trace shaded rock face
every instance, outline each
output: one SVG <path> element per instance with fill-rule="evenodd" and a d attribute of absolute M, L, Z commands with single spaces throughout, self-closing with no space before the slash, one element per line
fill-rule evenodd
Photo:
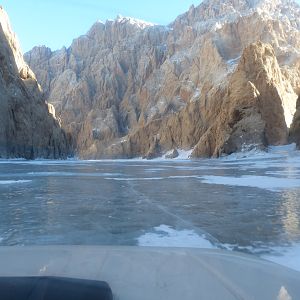
<path fill-rule="evenodd" d="M 45 92 L 45 99 L 54 105 L 63 127 L 72 137 L 75 151 L 81 158 L 128 158 L 138 156 L 155 157 L 175 148 L 187 150 L 194 148 L 193 156 L 216 156 L 254 147 L 263 147 L 287 143 L 287 132 L 292 122 L 296 110 L 297 90 L 300 85 L 300 8 L 293 1 L 283 0 L 270 1 L 264 0 L 251 1 L 241 0 L 206 0 L 196 7 L 192 7 L 168 26 L 156 26 L 129 18 L 118 18 L 114 21 L 94 24 L 87 34 L 75 40 L 70 47 L 53 52 L 47 47 L 36 47 L 26 55 L 26 60 L 34 71 Z"/>
<path fill-rule="evenodd" d="M 46 104 L 42 99 L 42 93 L 33 73 L 24 61 L 16 38 L 10 27 L 8 17 L 4 10 L 0 6 L 0 100 L 1 104 L 0 109 L 0 158 L 23 158 L 32 159 L 37 157 L 50 158 L 64 158 L 67 154 L 67 147 L 65 135 L 59 125 L 54 115 L 54 108 Z"/>

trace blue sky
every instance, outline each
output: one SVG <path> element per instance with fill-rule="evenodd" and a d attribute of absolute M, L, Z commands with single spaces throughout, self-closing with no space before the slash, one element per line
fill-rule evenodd
<path fill-rule="evenodd" d="M 18 35 L 23 51 L 27 51 L 36 45 L 46 45 L 50 47 L 54 50 L 60 48 L 64 45 L 69 46 L 72 40 L 82 34 L 86 33 L 93 23 L 99 20 L 113 19 L 119 14 L 125 16 L 129 16 L 160 24 L 167 24 L 173 21 L 177 15 L 185 12 L 193 4 L 198 5 L 202 0 L 153 0 L 149 1 L 127 0 L 2 0 L 0 3 L 8 13 L 14 30 Z"/>
<path fill-rule="evenodd" d="M 180 14 L 184 13 L 192 4 L 199 5 L 202 0 L 153 0 L 149 1 L 133 0 L 4 0 L 0 1 L 0 5 L 3 5 L 10 17 L 13 28 L 20 40 L 23 51 L 29 51 L 33 46 L 40 45 L 45 45 L 55 50 L 64 46 L 69 46 L 74 38 L 86 33 L 93 23 L 99 20 L 113 19 L 119 14 L 125 16 L 129 16 L 145 20 L 151 22 L 165 25 L 171 22 Z M 300 4 L 300 0 L 296 1 Z"/>

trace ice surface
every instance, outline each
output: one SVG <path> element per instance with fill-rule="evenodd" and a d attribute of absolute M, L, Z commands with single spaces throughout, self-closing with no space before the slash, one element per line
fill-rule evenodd
<path fill-rule="evenodd" d="M 150 173 L 162 171 L 166 170 L 162 168 L 149 168 L 145 170 L 145 172 Z"/>
<path fill-rule="evenodd" d="M 191 230 L 176 230 L 167 225 L 161 225 L 154 228 L 153 232 L 148 232 L 141 236 L 137 240 L 139 246 L 164 247 L 184 247 L 199 248 L 212 249 L 217 248 L 213 244 L 206 239 L 205 235 L 199 236 L 195 231 Z"/>
<path fill-rule="evenodd" d="M 118 173 L 103 173 L 99 172 L 89 173 L 80 173 L 80 174 L 73 172 L 30 172 L 26 174 L 29 176 L 36 177 L 34 176 L 43 177 L 61 177 L 70 176 L 89 177 L 102 177 L 117 176 L 121 176 L 124 174 Z"/>
<path fill-rule="evenodd" d="M 300 189 L 300 179 L 281 178 L 268 176 L 256 176 L 247 175 L 240 177 L 218 176 L 202 176 L 202 183 L 213 184 L 228 185 L 233 186 L 252 187 L 264 189 L 269 190 L 275 192 L 279 192 L 283 190 L 288 190 L 297 188 Z"/>
<path fill-rule="evenodd" d="M 177 175 L 175 176 L 155 177 L 143 177 L 125 178 L 117 178 L 119 177 L 113 178 L 115 177 L 109 178 L 105 178 L 106 180 L 123 181 L 146 181 L 159 180 L 176 179 L 184 179 L 191 178 L 200 179 L 202 178 L 196 175 Z"/>
<path fill-rule="evenodd" d="M 161 159 L 150 161 L 143 160 L 59 161 L 26 161 L 18 160 L 0 161 L 1 172 L 0 179 L 8 185 L 2 184 L 1 201 L 2 209 L 11 212 L 2 216 L 0 229 L 0 241 L 2 245 L 17 244 L 45 244 L 56 243 L 109 244 L 116 241 L 126 244 L 129 240 L 131 244 L 137 243 L 141 246 L 161 246 L 211 248 L 218 247 L 247 252 L 289 267 L 300 270 L 300 252 L 299 231 L 297 223 L 299 219 L 300 165 L 300 153 L 293 145 L 270 147 L 268 152 L 253 150 L 218 159 L 180 160 L 189 156 L 190 152 L 182 151 L 178 160 Z M 209 232 L 226 243 L 238 243 L 233 247 L 220 244 L 209 236 Z M 44 227 L 45 221 L 42 216 L 49 214 L 49 209 L 53 210 L 53 220 Z M 15 217 L 25 202 L 31 205 L 24 205 L 25 212 L 19 220 Z M 243 221 L 242 216 L 247 215 L 251 231 Z M 28 231 L 21 230 L 26 224 L 32 226 Z M 233 189 L 213 184 L 232 185 Z M 259 235 L 261 231 L 254 231 L 258 227 L 263 229 L 263 234 Z M 260 189 L 248 189 L 249 185 Z M 31 182 L 32 181 L 29 185 L 17 183 Z M 57 176 L 61 176 L 56 180 L 50 180 Z M 41 214 L 41 209 L 45 209 L 45 214 Z M 207 180 L 211 184 L 202 184 Z M 102 228 L 110 228 L 107 232 Z"/>
<path fill-rule="evenodd" d="M 123 181 L 146 181 L 150 180 L 148 181 L 157 180 L 162 180 L 165 178 L 161 177 L 142 177 L 140 178 L 105 178 L 106 180 Z"/>
<path fill-rule="evenodd" d="M 277 176 L 288 176 L 290 178 L 299 178 L 300 180 L 300 169 L 291 169 L 289 170 L 273 171 L 266 171 L 265 173 L 266 175 Z"/>
<path fill-rule="evenodd" d="M 30 165 L 47 165 L 51 166 L 60 165 L 73 165 L 74 163 L 78 165 L 84 165 L 88 164 L 88 161 L 84 161 L 76 159 L 60 160 L 54 160 L 38 159 L 34 160 L 16 159 L 7 159 L 5 160 L 1 159 L 0 162 L 0 164 L 14 164 L 21 165 L 19 164 Z"/>

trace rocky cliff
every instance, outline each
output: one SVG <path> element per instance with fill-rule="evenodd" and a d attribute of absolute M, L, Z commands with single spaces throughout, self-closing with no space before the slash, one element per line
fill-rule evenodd
<path fill-rule="evenodd" d="M 65 135 L 59 125 L 53 114 L 54 110 L 53 106 L 45 103 L 42 99 L 42 94 L 39 86 L 33 73 L 23 59 L 18 42 L 14 33 L 12 32 L 6 12 L 0 5 L 0 99 L 1 103 L 0 110 L 0 158 L 22 158 L 32 159 L 37 157 L 50 158 L 61 158 L 66 156 L 67 152 L 67 147 Z"/>
<path fill-rule="evenodd" d="M 265 0 L 206 0 L 196 7 L 192 7 L 168 26 L 158 26 L 130 18 L 118 17 L 115 21 L 97 22 L 86 35 L 74 40 L 71 46 L 54 52 L 45 47 L 36 47 L 26 55 L 26 60 L 34 71 L 45 92 L 45 99 L 54 105 L 64 128 L 73 138 L 73 145 L 78 155 L 85 158 L 145 156 L 151 158 L 176 148 L 188 150 L 194 149 L 193 156 L 216 156 L 253 147 L 263 148 L 269 145 L 285 144 L 288 139 L 288 129 L 293 123 L 300 83 L 300 8 L 295 2 L 286 0 L 269 1 Z"/>
<path fill-rule="evenodd" d="M 231 74 L 226 82 L 216 87 L 208 88 L 209 92 L 203 93 L 198 100 L 188 103 L 186 107 L 178 113 L 149 122 L 146 126 L 139 128 L 120 144 L 113 145 L 108 151 L 107 156 L 112 153 L 118 157 L 124 152 L 128 157 L 133 153 L 151 158 L 161 155 L 171 149 L 194 149 L 192 155 L 196 157 L 217 157 L 223 154 L 230 154 L 237 151 L 249 150 L 253 147 L 263 149 L 270 144 L 274 145 L 285 144 L 288 140 L 288 130 L 284 116 L 283 99 L 286 95 L 286 87 L 288 83 L 282 75 L 273 49 L 270 45 L 259 42 L 250 45 L 244 51 L 236 70 Z"/>
<path fill-rule="evenodd" d="M 300 150 L 300 96 L 299 96 L 297 101 L 296 114 L 295 112 L 293 123 L 291 127 L 290 134 L 290 142 L 295 142 Z"/>

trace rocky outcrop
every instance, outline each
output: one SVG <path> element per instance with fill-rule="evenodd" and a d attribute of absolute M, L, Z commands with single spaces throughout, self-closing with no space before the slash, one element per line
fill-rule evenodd
<path fill-rule="evenodd" d="M 45 99 L 54 105 L 63 127 L 73 138 L 73 143 L 76 153 L 83 158 L 101 158 L 142 156 L 151 158 L 173 149 L 194 149 L 193 156 L 215 156 L 255 146 L 262 148 L 271 144 L 284 144 L 287 140 L 287 128 L 291 125 L 296 108 L 297 92 L 300 81 L 300 8 L 295 2 L 286 0 L 267 1 L 225 0 L 206 0 L 196 7 L 192 6 L 187 13 L 180 16 L 169 26 L 156 26 L 129 18 L 118 17 L 115 21 L 97 22 L 86 35 L 75 40 L 70 47 L 53 52 L 45 47 L 37 47 L 25 55 L 26 59 L 36 74 L 45 92 Z"/>
<path fill-rule="evenodd" d="M 231 77 L 223 99 L 216 99 L 221 106 L 220 111 L 215 118 L 213 124 L 199 141 L 194 150 L 194 156 L 200 156 L 207 155 L 218 156 L 224 154 L 229 154 L 251 148 L 249 147 L 263 148 L 268 145 L 278 145 L 287 143 L 288 131 L 284 115 L 283 100 L 286 95 L 285 82 L 282 76 L 274 51 L 270 45 L 259 42 L 248 46 L 244 51 L 238 66 L 236 70 Z"/>
<path fill-rule="evenodd" d="M 147 158 L 154 158 L 173 148 L 187 149 L 194 148 L 192 157 L 217 157 L 224 154 L 230 154 L 237 151 L 249 150 L 253 147 L 263 149 L 268 145 L 277 145 L 286 143 L 288 138 L 288 131 L 284 116 L 284 109 L 282 104 L 286 91 L 286 82 L 281 73 L 273 48 L 269 45 L 258 42 L 247 47 L 244 51 L 237 68 L 233 74 L 229 76 L 228 83 L 217 87 L 207 87 L 207 91 L 203 93 L 199 100 L 188 104 L 183 110 L 169 117 L 155 120 L 131 134 L 121 143 L 112 147 L 108 152 L 121 156 L 124 152 L 129 158 L 132 152 Z"/>
<path fill-rule="evenodd" d="M 0 113 L 0 158 L 22 158 L 32 159 L 37 157 L 50 158 L 64 158 L 67 154 L 67 146 L 65 136 L 54 115 L 55 111 L 53 106 L 49 105 L 42 100 L 42 93 L 33 73 L 24 61 L 15 34 L 12 32 L 7 15 L 4 10 L 0 6 L 0 98 L 1 102 Z"/>
<path fill-rule="evenodd" d="M 298 148 L 300 149 L 300 97 L 299 95 L 297 102 L 297 109 L 294 118 L 293 123 L 291 127 L 290 134 L 290 142 L 295 142 Z"/>

